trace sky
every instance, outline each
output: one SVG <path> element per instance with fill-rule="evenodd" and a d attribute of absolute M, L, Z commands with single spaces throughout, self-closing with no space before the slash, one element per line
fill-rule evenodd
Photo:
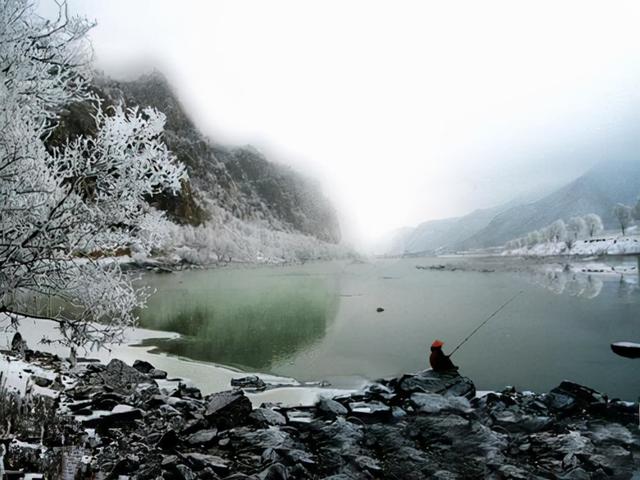
<path fill-rule="evenodd" d="M 275 161 L 289 165 L 318 179 L 339 212 L 345 237 L 355 243 L 364 243 L 396 228 L 498 205 L 520 195 L 552 189 L 576 177 L 598 162 L 635 151 L 640 105 L 640 1 L 544 1 L 303 0 L 68 0 L 70 11 L 98 21 L 91 34 L 97 66 L 115 77 L 129 76 L 155 68 L 163 72 L 202 131 L 217 143 L 253 145 Z M 54 0 L 40 0 L 40 9 L 45 15 L 54 10 Z"/>

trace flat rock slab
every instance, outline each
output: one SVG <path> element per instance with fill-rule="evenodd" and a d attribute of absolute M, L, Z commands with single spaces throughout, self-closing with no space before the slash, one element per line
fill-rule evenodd
<path fill-rule="evenodd" d="M 473 382 L 467 378 L 460 375 L 456 372 L 438 372 L 431 370 L 426 370 L 414 375 L 405 375 L 398 380 L 398 386 L 401 391 L 408 394 L 419 392 L 424 393 L 434 393 L 442 395 L 447 395 L 463 397 L 470 399 L 474 397 L 476 392 Z"/>

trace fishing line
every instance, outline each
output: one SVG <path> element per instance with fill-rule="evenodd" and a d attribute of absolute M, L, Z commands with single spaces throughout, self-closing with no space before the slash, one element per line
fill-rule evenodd
<path fill-rule="evenodd" d="M 448 355 L 450 357 L 464 344 L 481 328 L 489 321 L 494 317 L 517 297 L 524 292 L 521 290 L 514 295 L 508 300 L 504 303 L 488 317 L 477 327 Z"/>

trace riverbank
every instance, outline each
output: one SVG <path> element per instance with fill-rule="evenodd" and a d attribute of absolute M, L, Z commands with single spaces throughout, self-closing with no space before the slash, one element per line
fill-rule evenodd
<path fill-rule="evenodd" d="M 610 235 L 602 235 L 592 238 L 576 240 L 571 242 L 564 241 L 552 242 L 546 242 L 528 246 L 524 245 L 517 248 L 509 249 L 505 249 L 501 255 L 509 256 L 544 257 L 561 256 L 587 257 L 592 256 L 613 256 L 640 255 L 640 235 L 626 235 L 612 234 Z"/>
<path fill-rule="evenodd" d="M 464 377 L 427 371 L 374 382 L 357 392 L 322 399 L 309 407 L 289 407 L 271 403 L 256 405 L 247 397 L 251 389 L 237 389 L 205 395 L 194 386 L 166 378 L 166 373 L 141 360 L 131 366 L 115 359 L 106 364 L 92 361 L 80 362 L 75 368 L 55 355 L 28 351 L 25 362 L 7 351 L 3 353 L 4 362 L 21 364 L 23 375 L 28 376 L 26 394 L 19 398 L 5 393 L 3 401 L 5 420 L 14 415 L 9 432 L 3 424 L 2 442 L 9 448 L 4 462 L 7 469 L 46 473 L 52 478 L 140 478 L 192 479 L 381 478 L 632 478 L 640 469 L 640 439 L 637 404 L 609 399 L 594 390 L 566 381 L 545 395 L 506 389 L 502 392 L 477 395 L 473 383 Z M 6 409 L 8 397 L 20 408 Z M 30 408 L 39 415 L 25 414 Z"/>
<path fill-rule="evenodd" d="M 363 379 L 352 379 L 348 390 L 343 388 L 328 389 L 320 386 L 318 382 L 302 383 L 293 378 L 237 369 L 224 365 L 197 361 L 179 356 L 163 354 L 152 346 L 143 344 L 153 339 L 177 339 L 181 336 L 176 333 L 138 328 L 126 330 L 124 343 L 118 344 L 110 344 L 105 348 L 79 352 L 80 356 L 89 357 L 93 360 L 107 364 L 114 358 L 130 364 L 138 360 L 152 363 L 160 369 L 169 373 L 172 378 L 179 378 L 190 385 L 194 380 L 205 395 L 227 389 L 234 379 L 258 375 L 266 383 L 268 388 L 262 391 L 251 392 L 249 396 L 253 403 L 258 405 L 264 402 L 275 402 L 288 405 L 309 405 L 318 400 L 320 394 L 329 392 L 342 393 L 363 386 L 367 381 Z M 28 346 L 39 351 L 64 358 L 68 357 L 69 349 L 55 342 L 59 337 L 56 323 L 47 320 L 24 317 L 20 321 L 19 331 Z M 14 330 L 9 327 L 10 322 L 4 314 L 0 314 L 0 349 L 10 346 Z M 26 376 L 19 381 L 14 382 L 14 387 L 22 392 L 25 388 Z M 43 338 L 54 341 L 51 343 L 40 343 Z"/>

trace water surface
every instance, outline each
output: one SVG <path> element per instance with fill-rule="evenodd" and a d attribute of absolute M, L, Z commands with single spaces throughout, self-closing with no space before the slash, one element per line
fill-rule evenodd
<path fill-rule="evenodd" d="M 165 353 L 308 381 L 328 380 L 337 387 L 348 387 L 363 381 L 427 368 L 427 348 L 436 337 L 444 340 L 449 351 L 504 301 L 522 289 L 523 293 L 482 329 L 453 357 L 464 375 L 471 377 L 479 389 L 502 389 L 505 385 L 545 392 L 565 379 L 583 383 L 614 396 L 635 400 L 640 394 L 640 362 L 615 356 L 608 345 L 615 341 L 640 341 L 640 296 L 636 276 L 578 274 L 536 265 L 534 269 L 499 268 L 503 261 L 490 260 L 478 267 L 468 268 L 469 260 L 447 258 L 446 263 L 462 267 L 452 272 L 415 268 L 443 263 L 443 259 L 390 259 L 367 263 L 321 263 L 287 267 L 231 268 L 146 276 L 143 282 L 157 289 L 142 317 L 143 327 L 183 333 L 183 338 L 147 341 Z"/>

